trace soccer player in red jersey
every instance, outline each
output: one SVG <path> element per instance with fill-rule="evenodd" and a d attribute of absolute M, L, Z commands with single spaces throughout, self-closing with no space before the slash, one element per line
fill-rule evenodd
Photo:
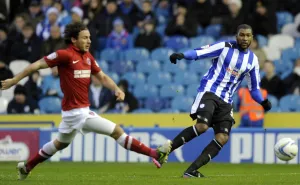
<path fill-rule="evenodd" d="M 62 49 L 52 53 L 33 63 L 13 78 L 1 81 L 2 90 L 7 89 L 16 84 L 23 78 L 40 69 L 57 66 L 60 77 L 60 85 L 64 95 L 62 102 L 62 121 L 59 126 L 59 133 L 56 139 L 45 144 L 34 157 L 27 162 L 19 162 L 17 166 L 19 180 L 24 180 L 32 169 L 38 164 L 43 162 L 55 154 L 56 152 L 65 148 L 72 142 L 77 132 L 84 134 L 89 132 L 93 132 L 110 136 L 115 139 L 118 143 L 126 149 L 155 158 L 162 163 L 166 161 L 166 157 L 170 150 L 162 151 L 149 148 L 139 141 L 132 137 L 126 134 L 120 126 L 106 119 L 101 117 L 89 109 L 89 105 L 88 91 L 90 83 L 90 78 L 92 74 L 101 81 L 103 85 L 114 92 L 118 101 L 123 101 L 125 96 L 124 92 L 122 92 L 111 78 L 103 72 L 89 51 L 91 43 L 90 37 L 90 33 L 86 26 L 81 23 L 73 23 L 66 26 L 64 36 L 65 42 L 70 46 L 66 49 Z M 158 162 L 156 167 L 160 167 Z"/>

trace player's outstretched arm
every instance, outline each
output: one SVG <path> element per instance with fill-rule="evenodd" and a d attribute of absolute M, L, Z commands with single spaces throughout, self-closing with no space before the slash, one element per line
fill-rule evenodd
<path fill-rule="evenodd" d="M 125 97 L 125 94 L 117 85 L 111 78 L 102 71 L 101 71 L 95 75 L 97 79 L 99 79 L 101 82 L 103 86 L 115 92 L 115 96 L 116 96 L 118 101 L 123 101 Z"/>
<path fill-rule="evenodd" d="M 3 81 L 1 81 L 1 90 L 5 90 L 10 88 L 12 86 L 18 83 L 19 81 L 28 76 L 32 73 L 40 69 L 48 68 L 48 66 L 44 58 L 41 59 L 31 64 L 27 67 L 21 72 L 12 78 L 11 79 L 7 79 Z"/>
<path fill-rule="evenodd" d="M 170 59 L 171 63 L 176 64 L 178 59 L 179 60 L 183 59 L 190 60 L 194 60 L 198 59 L 211 58 L 218 57 L 221 53 L 223 50 L 223 49 L 227 43 L 223 42 L 219 42 L 221 43 L 217 43 L 210 45 L 203 46 L 203 47 L 192 50 L 188 50 L 183 53 L 174 53 L 170 55 Z"/>

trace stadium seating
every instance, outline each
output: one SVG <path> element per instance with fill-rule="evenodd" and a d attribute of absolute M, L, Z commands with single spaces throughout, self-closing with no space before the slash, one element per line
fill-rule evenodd
<path fill-rule="evenodd" d="M 100 68 L 105 72 L 109 71 L 109 66 L 108 62 L 107 62 L 104 60 L 97 60 L 97 62 Z"/>
<path fill-rule="evenodd" d="M 166 25 L 159 25 L 156 29 L 157 33 L 159 33 L 162 38 L 166 35 L 165 34 Z"/>
<path fill-rule="evenodd" d="M 8 104 L 9 103 L 8 99 L 4 98 L 5 97 L 0 97 L 0 114 L 6 113 Z"/>
<path fill-rule="evenodd" d="M 160 97 L 165 98 L 172 98 L 176 96 L 181 96 L 185 94 L 185 90 L 183 86 L 182 85 L 172 84 L 165 84 L 167 85 L 163 85 L 160 90 Z"/>
<path fill-rule="evenodd" d="M 182 36 L 174 36 L 166 38 L 165 42 L 165 46 L 174 50 L 177 51 L 181 48 L 184 48 L 189 46 L 189 41 L 186 37 Z"/>
<path fill-rule="evenodd" d="M 144 61 L 137 63 L 136 70 L 137 71 L 149 74 L 150 73 L 156 73 L 161 71 L 161 69 L 160 62 L 155 60 L 147 60 L 149 61 Z"/>
<path fill-rule="evenodd" d="M 291 35 L 289 36 L 296 37 L 300 37 L 300 34 L 297 30 L 297 24 L 291 23 L 287 24 L 285 24 L 282 28 L 282 34 Z"/>
<path fill-rule="evenodd" d="M 277 21 L 277 29 L 279 33 L 281 29 L 285 24 L 286 24 L 294 22 L 293 21 L 293 15 L 291 13 L 287 12 L 278 12 L 276 13 Z"/>
<path fill-rule="evenodd" d="M 168 72 L 173 74 L 178 73 L 182 73 L 186 71 L 187 67 L 187 63 L 184 61 L 178 61 L 176 65 L 173 64 L 169 62 L 164 63 L 163 66 L 163 70 L 164 72 Z"/>
<path fill-rule="evenodd" d="M 129 60 L 137 62 L 137 61 L 141 62 L 149 59 L 149 54 L 148 50 L 147 50 L 144 48 L 132 48 L 134 49 L 129 49 L 123 52 L 123 60 Z"/>
<path fill-rule="evenodd" d="M 152 60 L 165 61 L 169 61 L 169 57 L 174 51 L 172 49 L 166 48 L 158 48 L 154 50 L 153 50 L 151 54 L 151 58 Z"/>
<path fill-rule="evenodd" d="M 282 112 L 287 112 L 300 111 L 300 96 L 294 95 L 287 95 L 283 97 L 282 97 L 279 102 L 280 108 Z"/>
<path fill-rule="evenodd" d="M 137 85 L 144 84 L 146 80 L 145 79 L 145 75 L 143 73 L 139 72 L 128 72 L 126 73 L 122 76 L 122 80 L 123 79 L 127 80 L 130 84 L 131 85 Z"/>
<path fill-rule="evenodd" d="M 147 80 L 148 84 L 155 85 L 161 85 L 170 84 L 172 79 L 170 73 L 160 72 L 158 73 L 152 73 L 149 75 Z"/>
<path fill-rule="evenodd" d="M 171 107 L 172 109 L 176 109 L 180 111 L 181 112 L 189 112 L 193 103 L 194 99 L 190 97 L 184 96 L 177 96 L 176 98 L 175 96 L 171 103 Z"/>
<path fill-rule="evenodd" d="M 129 60 L 125 61 L 117 61 L 113 62 L 111 66 L 111 70 L 119 74 L 120 75 L 122 75 L 128 72 L 132 72 L 136 70 L 134 70 L 135 66 L 133 62 Z"/>
<path fill-rule="evenodd" d="M 281 50 L 288 48 L 290 48 L 294 46 L 294 40 L 291 36 L 282 34 L 278 34 L 271 36 L 269 39 L 268 45 L 269 47 L 273 47 L 277 48 Z"/>
<path fill-rule="evenodd" d="M 268 97 L 268 99 L 271 103 L 273 108 L 274 107 L 278 107 L 278 99 L 274 96 L 269 94 Z"/>
<path fill-rule="evenodd" d="M 191 38 L 190 40 L 190 44 L 191 48 L 199 48 L 206 45 L 211 44 L 215 42 L 215 39 L 211 36 L 199 36 L 197 37 Z"/>
<path fill-rule="evenodd" d="M 41 113 L 46 114 L 56 113 L 60 113 L 61 111 L 61 99 L 57 97 L 46 97 L 42 99 L 38 102 L 40 109 Z"/>
<path fill-rule="evenodd" d="M 287 60 L 274 60 L 273 62 L 275 66 L 276 73 L 281 74 L 287 72 L 291 72 L 293 68 L 293 63 L 291 61 Z"/>
<path fill-rule="evenodd" d="M 191 84 L 188 85 L 186 91 L 186 96 L 191 97 L 195 97 L 197 95 L 198 91 L 197 90 L 200 85 L 200 81 L 199 83 Z"/>
<path fill-rule="evenodd" d="M 140 85 L 136 85 L 133 92 L 136 97 L 139 98 L 145 98 L 154 97 L 158 96 L 158 90 L 156 86 L 155 85 L 145 84 L 138 84 Z"/>
<path fill-rule="evenodd" d="M 208 25 L 205 30 L 205 34 L 211 36 L 213 36 L 215 38 L 219 38 L 222 27 L 222 25 L 220 24 L 211 24 L 213 25 Z"/>
<path fill-rule="evenodd" d="M 200 80 L 197 74 L 188 72 L 183 72 L 185 73 L 177 73 L 174 77 L 174 83 L 177 84 L 187 85 L 192 84 L 198 83 Z"/>
<path fill-rule="evenodd" d="M 256 35 L 257 40 L 259 44 L 259 47 L 262 47 L 267 46 L 268 42 L 268 38 L 262 35 Z"/>
<path fill-rule="evenodd" d="M 2 97 L 8 100 L 12 100 L 14 96 L 14 92 L 15 86 L 12 87 L 6 90 L 2 90 L 1 93 L 1 97 Z"/>
<path fill-rule="evenodd" d="M 270 47 L 266 46 L 262 48 L 264 51 L 268 60 L 276 60 L 280 59 L 281 53 L 280 49 L 274 47 Z"/>
<path fill-rule="evenodd" d="M 180 111 L 176 109 L 168 108 L 164 109 L 162 109 L 161 108 L 160 113 L 179 113 Z"/>
<path fill-rule="evenodd" d="M 111 61 L 116 61 L 120 59 L 119 52 L 115 50 L 110 48 L 105 48 L 107 49 L 102 50 L 100 55 L 101 59 L 101 60 L 105 60 L 110 62 Z"/>
<path fill-rule="evenodd" d="M 109 72 L 106 74 L 110 76 L 108 77 L 111 77 L 115 82 L 119 82 L 117 81 L 121 80 L 118 74 L 114 72 Z M 129 81 L 129 83 L 130 83 L 130 82 Z"/>
<path fill-rule="evenodd" d="M 282 60 L 286 61 L 284 60 L 294 61 L 300 57 L 300 49 L 298 48 L 289 48 L 282 51 Z"/>
<path fill-rule="evenodd" d="M 145 102 L 145 108 L 148 109 L 149 109 L 155 112 L 159 112 L 160 110 L 164 108 L 165 104 L 165 103 L 164 99 L 157 97 L 149 97 L 151 98 L 147 98 Z"/>
<path fill-rule="evenodd" d="M 141 114 L 148 113 L 152 113 L 154 112 L 150 109 L 142 108 L 138 108 L 140 109 L 136 109 L 131 112 L 134 113 Z"/>

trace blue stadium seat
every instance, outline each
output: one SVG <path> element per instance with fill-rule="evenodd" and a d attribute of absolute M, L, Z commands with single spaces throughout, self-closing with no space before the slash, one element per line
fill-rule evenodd
<path fill-rule="evenodd" d="M 159 33 L 162 38 L 166 35 L 165 34 L 166 25 L 159 25 L 156 29 L 157 33 Z"/>
<path fill-rule="evenodd" d="M 171 81 L 172 79 L 170 74 L 168 73 L 162 72 L 158 72 L 160 73 L 152 73 L 149 75 L 147 80 L 148 84 L 155 85 L 162 85 L 171 83 Z"/>
<path fill-rule="evenodd" d="M 262 35 L 256 35 L 257 40 L 259 45 L 259 47 L 263 47 L 268 45 L 268 38 Z"/>
<path fill-rule="evenodd" d="M 197 30 L 197 35 L 199 35 L 199 36 L 203 34 L 204 30 L 201 26 L 198 25 Z"/>
<path fill-rule="evenodd" d="M 281 59 L 284 60 L 294 61 L 300 57 L 300 49 L 295 47 L 293 48 L 289 48 L 282 51 L 282 55 Z"/>
<path fill-rule="evenodd" d="M 165 61 L 169 61 L 169 57 L 174 51 L 170 49 L 166 48 L 158 48 L 154 50 L 153 50 L 151 54 L 151 58 L 152 60 Z"/>
<path fill-rule="evenodd" d="M 161 113 L 177 113 L 181 112 L 177 109 L 167 108 L 166 109 L 162 109 L 158 112 Z"/>
<path fill-rule="evenodd" d="M 293 69 L 288 70 L 290 71 L 286 71 L 281 74 L 280 75 L 280 79 L 284 80 L 284 79 L 290 75 L 292 72 L 293 74 Z"/>
<path fill-rule="evenodd" d="M 197 74 L 188 72 L 183 72 L 185 73 L 177 73 L 174 78 L 174 83 L 177 84 L 186 85 L 199 83 L 200 81 L 200 80 Z"/>
<path fill-rule="evenodd" d="M 191 97 L 196 96 L 198 92 L 197 90 L 200 85 L 200 82 L 193 84 L 189 84 L 187 87 L 186 92 L 186 96 Z"/>
<path fill-rule="evenodd" d="M 160 71 L 160 63 L 158 61 L 154 60 L 149 60 L 147 61 L 142 61 L 137 63 L 136 70 L 138 72 L 149 73 L 147 74 L 151 73 L 158 72 Z"/>
<path fill-rule="evenodd" d="M 114 72 L 108 72 L 107 75 L 111 78 L 113 78 L 111 79 L 117 83 L 118 81 L 119 83 L 120 78 L 118 74 Z"/>
<path fill-rule="evenodd" d="M 239 101 L 239 98 L 237 93 L 234 93 L 232 99 L 233 100 L 233 104 L 231 105 L 233 105 L 233 109 L 234 111 L 238 111 L 239 109 L 238 105 Z"/>
<path fill-rule="evenodd" d="M 97 60 L 97 62 L 100 68 L 105 72 L 109 71 L 109 67 L 108 63 L 104 60 Z"/>
<path fill-rule="evenodd" d="M 300 96 L 294 95 L 287 95 L 283 97 L 282 97 L 279 102 L 279 105 L 282 112 L 283 112 L 300 111 Z"/>
<path fill-rule="evenodd" d="M 286 24 L 291 23 L 293 23 L 293 19 L 294 19 L 292 14 L 288 12 L 284 11 L 282 12 L 278 12 L 276 13 L 277 21 L 277 31 L 280 32 L 281 32 L 281 28 Z"/>
<path fill-rule="evenodd" d="M 293 67 L 293 63 L 288 60 L 274 60 L 275 69 L 277 74 L 282 74 L 288 71 L 292 71 Z"/>
<path fill-rule="evenodd" d="M 100 55 L 100 59 L 102 60 L 111 61 L 115 61 L 119 60 L 119 52 L 116 51 L 116 50 L 109 48 L 105 48 L 107 49 L 102 50 Z"/>
<path fill-rule="evenodd" d="M 271 102 L 272 106 L 273 108 L 273 106 L 276 107 L 278 106 L 278 100 L 275 96 L 271 95 L 268 95 L 268 100 Z"/>
<path fill-rule="evenodd" d="M 212 61 L 208 59 L 204 60 L 192 61 L 190 65 L 189 66 L 189 72 L 196 73 L 202 75 L 203 75 L 208 72 L 208 71 L 212 64 Z"/>
<path fill-rule="evenodd" d="M 134 89 L 134 95 L 138 98 L 143 98 L 154 97 L 158 96 L 158 90 L 156 86 L 155 85 L 145 84 L 138 84 L 140 85 L 136 85 Z"/>
<path fill-rule="evenodd" d="M 126 79 L 129 83 L 131 85 L 135 85 L 144 84 L 146 80 L 145 79 L 145 75 L 143 73 L 139 72 L 127 72 L 129 73 L 125 73 L 122 77 L 122 79 Z"/>
<path fill-rule="evenodd" d="M 128 72 L 132 72 L 135 71 L 135 67 L 133 62 L 131 61 L 116 61 L 112 63 L 111 67 L 111 71 L 118 73 L 120 75 L 122 75 Z"/>
<path fill-rule="evenodd" d="M 276 106 L 272 106 L 271 110 L 269 111 L 272 112 L 281 112 L 281 111 L 280 107 Z"/>
<path fill-rule="evenodd" d="M 154 112 L 150 109 L 142 108 L 138 108 L 140 109 L 136 109 L 132 111 L 132 113 L 141 114 L 148 113 L 152 113 Z"/>
<path fill-rule="evenodd" d="M 189 39 L 188 41 L 187 37 L 181 36 L 174 36 L 166 38 L 165 42 L 165 46 L 172 49 L 176 51 L 180 49 L 180 48 L 184 48 L 189 46 Z"/>
<path fill-rule="evenodd" d="M 300 48 L 300 38 L 296 38 L 295 41 L 295 48 Z"/>
<path fill-rule="evenodd" d="M 173 64 L 169 62 L 164 63 L 163 66 L 163 71 L 165 72 L 169 72 L 174 74 L 177 73 L 184 73 L 182 72 L 186 71 L 187 67 L 187 63 L 184 61 L 178 61 L 176 65 Z"/>
<path fill-rule="evenodd" d="M 218 42 L 225 41 L 229 41 L 236 40 L 235 36 L 231 36 L 227 35 L 228 36 L 221 36 L 218 40 Z"/>
<path fill-rule="evenodd" d="M 124 58 L 122 59 L 126 60 L 139 61 L 139 62 L 144 61 L 149 59 L 149 54 L 148 50 L 147 50 L 144 48 L 132 48 L 134 49 L 129 49 L 123 52 L 123 56 Z"/>
<path fill-rule="evenodd" d="M 181 112 L 190 112 L 191 107 L 193 103 L 194 99 L 190 97 L 184 96 L 177 96 L 172 100 L 171 104 L 171 108 L 175 110 L 177 109 L 178 110 Z"/>
<path fill-rule="evenodd" d="M 97 42 L 98 40 L 97 47 L 97 49 L 96 47 L 97 51 L 101 51 L 104 49 L 105 49 L 106 45 L 107 39 L 106 37 L 100 37 L 96 39 L 98 39 Z"/>
<path fill-rule="evenodd" d="M 61 99 L 57 97 L 46 97 L 42 99 L 38 102 L 41 112 L 42 113 L 46 114 L 57 113 L 61 113 Z"/>
<path fill-rule="evenodd" d="M 205 30 L 205 34 L 211 36 L 215 38 L 219 38 L 222 27 L 222 25 L 220 24 L 214 24 L 207 26 Z"/>
<path fill-rule="evenodd" d="M 191 37 L 190 42 L 191 48 L 196 49 L 194 48 L 199 48 L 206 45 L 211 44 L 215 42 L 215 39 L 211 36 L 200 36 L 192 38 Z"/>
<path fill-rule="evenodd" d="M 171 98 L 176 96 L 180 96 L 184 95 L 184 87 L 182 85 L 172 84 L 165 84 L 167 85 L 163 85 L 160 90 L 160 97 L 167 98 Z"/>
<path fill-rule="evenodd" d="M 164 108 L 165 104 L 165 103 L 164 99 L 157 97 L 149 97 L 151 98 L 147 98 L 145 102 L 145 108 L 150 109 L 155 112 L 159 112 L 160 110 Z"/>

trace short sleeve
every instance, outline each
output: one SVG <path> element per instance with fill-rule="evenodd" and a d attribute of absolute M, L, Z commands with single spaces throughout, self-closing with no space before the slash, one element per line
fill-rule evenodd
<path fill-rule="evenodd" d="M 44 56 L 44 59 L 48 65 L 48 66 L 52 68 L 52 67 L 59 66 L 59 65 L 68 63 L 70 60 L 70 55 L 68 51 L 64 50 L 57 50 L 57 51 L 50 54 L 48 56 Z"/>
<path fill-rule="evenodd" d="M 99 66 L 97 62 L 94 58 L 95 57 L 92 57 L 91 68 L 91 72 L 92 74 L 96 74 L 100 72 L 102 70 Z"/>

